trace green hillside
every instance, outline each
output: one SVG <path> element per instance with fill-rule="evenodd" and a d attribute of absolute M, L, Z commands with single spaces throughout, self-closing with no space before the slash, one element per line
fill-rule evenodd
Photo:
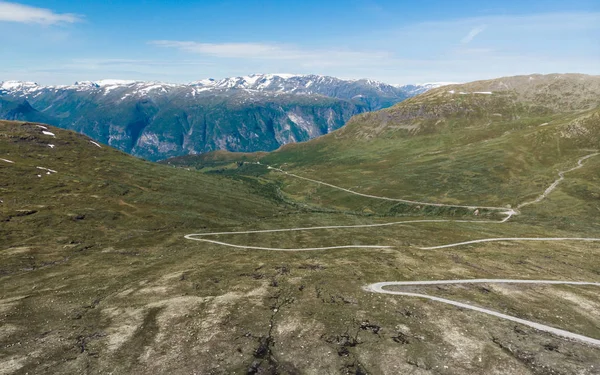
<path fill-rule="evenodd" d="M 188 251 L 182 235 L 193 230 L 250 225 L 258 218 L 276 217 L 287 211 L 286 207 L 257 184 L 243 183 L 161 166 L 134 158 L 104 145 L 97 145 L 85 136 L 40 124 L 2 121 L 0 125 L 0 280 L 2 286 L 0 327 L 0 368 L 38 373 L 80 373 L 98 359 L 97 346 L 106 347 L 110 330 L 111 315 L 130 309 L 150 318 L 166 307 L 170 298 L 178 298 L 185 293 L 212 295 L 220 288 L 218 279 L 223 269 L 206 260 L 216 255 Z M 140 306 L 163 300 L 163 307 L 136 308 L 135 295 L 118 297 L 120 292 L 160 280 L 170 280 L 171 273 L 182 266 L 186 269 L 176 275 L 174 286 L 182 289 L 164 298 L 141 292 Z M 126 371 L 126 363 L 115 357 L 100 368 Z M 180 300 L 198 303 L 202 297 L 188 297 Z M 190 281 L 177 281 L 189 273 Z M 243 268 L 246 261 L 242 260 L 236 265 Z M 204 268 L 216 271 L 205 273 Z M 223 284 L 232 285 L 228 279 Z"/>
<path fill-rule="evenodd" d="M 519 203 L 535 198 L 557 178 L 557 172 L 576 164 L 578 158 L 600 149 L 600 77 L 576 75 L 514 77 L 439 88 L 384 110 L 356 116 L 342 129 L 309 142 L 286 146 L 261 158 L 262 162 L 336 185 L 355 189 L 364 193 L 433 202 L 516 207 Z M 297 180 L 286 181 L 286 191 L 295 196 L 308 196 L 307 191 L 315 188 Z M 347 202 L 343 193 L 318 188 L 322 193 L 318 198 L 343 207 Z M 588 168 L 575 172 L 589 181 L 598 177 L 598 162 L 590 159 Z M 598 195 L 597 189 L 585 183 L 585 197 Z M 593 216 L 599 206 L 589 205 L 587 214 Z M 474 94 L 487 91 L 493 94 Z"/>
<path fill-rule="evenodd" d="M 420 246 L 432 246 L 476 239 L 516 237 L 599 237 L 598 213 L 600 209 L 600 157 L 596 154 L 600 148 L 600 77 L 577 75 L 535 76 L 505 78 L 444 87 L 413 98 L 386 110 L 356 116 L 342 129 L 309 142 L 289 145 L 269 154 L 243 154 L 217 153 L 166 160 L 167 164 L 193 167 L 209 175 L 255 178 L 279 186 L 285 199 L 315 210 L 335 210 L 365 217 L 368 222 L 423 219 L 502 219 L 500 210 L 475 209 L 482 206 L 511 207 L 520 212 L 502 225 L 467 223 L 410 224 L 400 227 L 381 227 L 360 230 L 378 243 L 393 244 L 393 250 L 378 250 L 387 257 L 370 256 L 369 264 L 361 263 L 359 274 L 370 281 L 487 278 L 561 279 L 598 281 L 597 244 L 580 242 L 500 242 L 437 250 L 425 253 L 414 249 Z M 520 316 L 526 311 L 545 310 L 543 322 L 564 305 L 589 317 L 584 306 L 600 306 L 596 292 L 572 289 L 568 292 L 545 289 L 500 291 L 494 287 L 491 295 L 482 299 L 471 292 L 467 296 L 453 288 L 443 289 L 442 296 L 463 296 L 462 301 L 479 301 L 481 306 L 496 306 Z M 496 371 L 515 373 L 568 373 L 576 371 L 568 365 L 561 367 L 547 357 L 548 350 L 529 341 L 531 336 L 518 340 L 520 349 L 513 338 L 507 347 L 494 331 L 488 339 L 478 338 L 471 342 L 477 348 L 500 348 L 525 366 L 499 369 L 500 362 L 482 367 L 459 365 L 448 373 L 483 373 Z M 361 196 L 294 176 L 320 181 L 363 194 L 452 205 L 466 205 L 474 208 L 444 207 L 388 201 Z M 409 360 L 413 367 L 396 367 L 408 372 L 437 373 L 434 366 Z M 582 168 L 568 171 L 546 198 L 530 205 L 559 178 L 559 173 L 578 166 L 579 160 Z M 391 297 L 383 300 L 394 308 L 411 300 Z M 356 238 L 356 231 L 345 231 L 347 244 Z M 566 327 L 560 313 L 552 326 Z M 464 341 L 456 344 L 455 350 L 466 350 L 465 337 L 460 335 Z M 522 301 L 524 292 L 529 302 L 514 307 L 515 300 Z M 386 373 L 371 361 L 370 371 Z M 358 264 L 359 256 L 353 251 L 350 264 Z M 275 223 L 269 228 L 285 228 L 284 223 Z M 401 350 L 395 354 L 406 360 L 407 353 Z M 374 263 L 376 267 L 370 277 L 366 272 Z M 571 352 L 579 354 L 586 349 L 578 348 Z M 271 166 L 295 175 L 285 175 Z M 594 373 L 589 366 L 582 373 Z M 446 360 L 457 363 L 446 355 L 441 355 Z"/>
<path fill-rule="evenodd" d="M 329 135 L 266 154 L 217 153 L 171 159 L 160 165 L 139 160 L 71 132 L 47 127 L 56 137 L 43 134 L 39 124 L 7 122 L 0 123 L 0 246 L 0 367 L 4 373 L 343 374 L 593 374 L 600 365 L 600 348 L 474 311 L 416 297 L 369 293 L 362 288 L 374 282 L 473 279 L 503 279 L 600 281 L 599 242 L 503 240 L 436 249 L 425 248 L 472 240 L 498 238 L 600 238 L 600 156 L 589 156 L 578 170 L 568 171 L 546 198 L 518 209 L 519 213 L 502 222 L 510 204 L 514 208 L 537 197 L 586 155 L 593 155 L 598 147 L 599 114 L 587 92 L 574 85 L 572 99 L 566 100 L 573 77 L 566 77 L 558 99 L 528 99 L 529 89 L 491 90 L 493 94 L 459 94 L 468 90 L 488 91 L 485 82 L 441 88 L 381 112 L 356 117 L 345 127 Z M 519 285 L 482 284 L 411 286 L 401 290 L 451 299 L 600 340 L 598 286 L 588 285 Z M 352 192 L 468 207 L 432 206 L 372 198 Z M 299 176 L 349 189 L 345 191 L 280 172 L 275 167 Z M 540 77 L 542 87 L 550 87 L 549 77 Z M 301 249 L 329 247 L 334 249 L 305 251 Z"/>

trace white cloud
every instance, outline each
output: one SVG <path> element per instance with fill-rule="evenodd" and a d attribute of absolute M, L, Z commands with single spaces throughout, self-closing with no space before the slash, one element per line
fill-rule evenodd
<path fill-rule="evenodd" d="M 472 28 L 466 36 L 461 39 L 461 44 L 467 44 L 471 42 L 476 36 L 485 30 L 486 26 L 487 25 L 483 25 Z"/>
<path fill-rule="evenodd" d="M 38 8 L 16 3 L 0 1 L 0 22 L 17 22 L 21 23 L 49 25 L 67 23 L 73 23 L 81 21 L 81 17 L 77 15 L 68 13 L 64 14 L 60 14 L 56 13 L 51 10 L 42 8 Z"/>
<path fill-rule="evenodd" d="M 188 52 L 203 54 L 219 57 L 232 58 L 264 58 L 273 59 L 271 58 L 285 59 L 296 58 L 298 54 L 295 50 L 281 46 L 272 44 L 250 43 L 201 43 L 190 41 L 180 41 L 158 40 L 149 43 L 159 46 L 179 49 Z"/>
<path fill-rule="evenodd" d="M 182 51 L 220 58 L 263 60 L 283 60 L 299 62 L 303 66 L 340 66 L 381 64 L 391 57 L 390 53 L 378 51 L 354 51 L 335 49 L 322 50 L 318 49 L 305 49 L 291 45 L 267 43 L 203 43 L 188 41 L 159 40 L 150 42 L 150 44 L 162 47 L 178 49 Z"/>

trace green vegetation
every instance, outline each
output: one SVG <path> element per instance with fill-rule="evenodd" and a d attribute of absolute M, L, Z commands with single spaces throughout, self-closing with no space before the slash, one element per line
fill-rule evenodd
<path fill-rule="evenodd" d="M 527 206 L 507 223 L 454 222 L 401 224 L 382 227 L 214 236 L 214 240 L 243 245 L 290 248 L 348 245 L 389 245 L 389 249 L 347 249 L 306 252 L 252 251 L 183 239 L 189 233 L 382 223 L 405 220 L 466 218 L 497 221 L 501 216 L 483 210 L 477 218 L 472 210 L 408 205 L 357 196 L 270 170 L 267 165 L 369 194 L 459 204 L 514 206 L 537 197 L 565 170 L 599 146 L 599 113 L 579 97 L 560 107 L 554 100 L 527 102 L 524 88 L 510 93 L 460 95 L 458 91 L 488 91 L 481 83 L 435 90 L 385 111 L 356 117 L 345 128 L 311 142 L 287 146 L 271 154 L 212 154 L 168 160 L 163 166 L 139 160 L 104 146 L 101 150 L 82 136 L 50 127 L 56 138 L 42 134 L 36 124 L 0 123 L 0 156 L 15 163 L 0 162 L 0 273 L 0 367 L 7 373 L 110 373 L 289 374 L 471 374 L 494 373 L 529 374 L 571 373 L 594 374 L 600 366 L 600 349 L 562 339 L 486 315 L 414 298 L 365 293 L 361 287 L 377 281 L 487 278 L 600 280 L 599 243 L 567 242 L 497 242 L 426 251 L 417 248 L 491 237 L 600 237 L 600 158 L 590 158 L 582 168 L 569 173 L 554 192 L 538 204 Z M 598 290 L 592 287 L 552 286 L 476 285 L 455 287 L 414 287 L 417 291 L 466 302 L 599 339 Z M 58 171 L 47 176 L 38 166 Z"/>
<path fill-rule="evenodd" d="M 557 172 L 575 165 L 578 158 L 600 148 L 600 110 L 581 97 L 593 98 L 588 90 L 572 93 L 571 81 L 581 79 L 577 76 L 536 76 L 537 92 L 556 92 L 561 101 L 536 99 L 530 102 L 522 98 L 530 91 L 529 86 L 517 85 L 515 77 L 458 86 L 443 87 L 406 101 L 386 110 L 357 116 L 345 127 L 331 134 L 306 143 L 289 145 L 260 159 L 263 164 L 279 166 L 292 172 L 369 194 L 441 203 L 515 207 L 522 202 L 534 199 L 557 178 Z M 315 195 L 326 204 L 356 207 L 345 193 L 317 187 L 323 193 Z M 310 202 L 315 187 L 298 180 L 286 181 L 285 192 Z M 571 174 L 590 181 L 598 177 L 596 160 L 588 160 L 589 167 Z M 471 93 L 478 90 L 498 86 L 503 82 L 520 90 L 498 91 L 491 95 Z M 523 209 L 532 213 L 557 199 L 563 198 L 560 194 L 541 204 Z M 600 92 L 600 78 L 589 77 L 589 86 Z M 580 196 L 587 203 L 589 214 L 598 208 Z M 563 81 L 564 86 L 557 86 L 556 81 Z M 584 225 L 589 216 L 579 222 Z"/>

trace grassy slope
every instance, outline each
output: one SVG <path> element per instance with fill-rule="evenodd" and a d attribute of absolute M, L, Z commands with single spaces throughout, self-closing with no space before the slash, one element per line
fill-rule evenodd
<path fill-rule="evenodd" d="M 357 116 L 345 127 L 331 134 L 306 143 L 289 145 L 260 159 L 265 163 L 284 167 L 297 173 L 370 194 L 437 202 L 503 206 L 513 206 L 536 197 L 557 178 L 557 171 L 567 169 L 575 165 L 578 158 L 591 153 L 600 147 L 600 111 L 596 106 L 600 80 L 592 76 L 589 90 L 580 90 L 579 86 L 571 87 L 573 77 L 558 79 L 564 84 L 555 88 L 556 80 L 551 76 L 536 77 L 539 82 L 539 97 L 530 98 L 528 86 L 523 88 L 513 83 L 516 91 L 498 91 L 491 95 L 478 94 L 460 95 L 460 91 L 469 92 L 497 87 L 500 80 L 437 89 L 386 110 Z M 315 188 L 298 181 L 288 181 L 287 191 L 296 196 L 305 196 L 308 189 Z M 334 191 L 323 194 L 333 203 L 344 205 L 344 197 Z M 591 159 L 590 167 L 575 173 L 590 178 L 597 176 Z M 557 91 L 560 99 L 553 96 L 549 98 L 541 93 Z M 510 84 L 512 80 L 501 79 Z"/>
<path fill-rule="evenodd" d="M 600 78 L 592 76 L 570 75 L 515 77 L 444 87 L 406 101 L 386 110 L 356 116 L 342 129 L 309 142 L 286 145 L 274 153 L 237 156 L 233 154 L 211 154 L 174 161 L 201 168 L 205 171 L 236 169 L 235 160 L 260 160 L 265 164 L 280 166 L 296 173 L 369 194 L 433 202 L 515 207 L 520 203 L 534 199 L 557 178 L 557 172 L 575 166 L 578 159 L 600 148 L 600 113 L 597 96 L 600 91 Z M 291 179 L 284 179 L 272 172 L 272 178 L 281 179 L 286 193 L 307 203 L 356 210 L 374 211 L 385 214 L 414 213 L 416 208 L 372 201 L 365 204 L 364 199 L 350 197 L 345 193 Z M 592 199 L 598 191 L 589 185 L 585 194 L 572 199 L 571 203 L 579 200 L 588 207 L 579 224 L 585 225 L 599 208 Z M 570 175 L 590 180 L 598 177 L 594 159 L 587 162 L 589 166 Z M 567 196 L 556 194 L 553 199 L 565 200 L 564 207 L 569 207 Z M 532 213 L 549 202 L 536 206 L 528 206 L 525 210 Z M 498 89 L 491 95 L 470 93 Z"/>
<path fill-rule="evenodd" d="M 160 372 L 214 374 L 276 373 L 471 374 L 492 373 L 541 374 L 550 372 L 591 374 L 600 365 L 598 351 L 489 317 L 415 299 L 370 295 L 360 290 L 363 284 L 379 281 L 466 278 L 521 278 L 599 280 L 598 244 L 534 243 L 495 243 L 436 251 L 418 251 L 414 245 L 434 245 L 476 238 L 506 236 L 585 236 L 598 229 L 592 215 L 597 197 L 600 161 L 591 159 L 584 169 L 574 172 L 546 202 L 523 213 L 517 221 L 503 225 L 451 224 L 402 225 L 382 228 L 243 235 L 216 238 L 240 244 L 279 247 L 302 247 L 347 244 L 392 244 L 391 250 L 352 249 L 336 251 L 285 253 L 237 250 L 210 244 L 184 241 L 182 235 L 193 232 L 368 223 L 456 214 L 452 212 L 409 211 L 303 184 L 268 172 L 264 166 L 203 160 L 210 174 L 153 165 L 105 148 L 100 150 L 80 136 L 57 130 L 54 150 L 34 127 L 3 124 L 0 151 L 16 164 L 0 164 L 3 184 L 3 215 L 12 219 L 1 224 L 10 241 L 0 247 L 3 267 L 0 325 L 1 367 L 29 373 L 118 372 L 137 373 Z M 597 289 L 568 287 L 485 287 L 422 289 L 430 293 L 465 301 L 599 338 Z M 327 141 L 319 140 L 265 156 L 263 160 L 287 164 L 286 168 L 346 186 L 365 181 L 354 176 L 374 174 L 381 182 L 370 187 L 370 192 L 399 193 L 390 187 L 402 186 L 399 158 L 382 171 L 363 169 L 359 157 L 376 161 L 365 146 L 381 147 L 380 159 L 413 155 L 392 146 L 405 138 L 395 136 L 385 140 L 343 140 L 328 150 Z M 550 162 L 538 175 L 551 182 L 556 167 L 569 165 L 586 150 L 575 148 L 562 159 Z M 524 175 L 536 167 L 525 159 L 523 171 L 512 167 L 516 182 L 524 186 Z M 37 165 L 58 170 L 58 174 L 30 177 Z M 480 176 L 482 201 L 504 193 L 494 193 Z M 447 174 L 456 173 L 471 165 L 449 160 Z M 418 145 L 436 142 L 426 134 L 411 137 Z M 424 196 L 422 187 L 406 185 L 413 197 Z M 287 203 L 278 198 L 276 186 L 283 186 Z M 534 197 L 546 185 L 519 194 Z M 464 193 L 457 190 L 447 201 L 460 200 Z M 311 165 L 300 163 L 300 156 L 312 158 Z M 327 158 L 345 164 L 346 172 Z M 54 151 L 62 152 L 62 160 L 51 156 Z M 413 154 L 414 171 L 420 163 Z M 464 153 L 458 142 L 455 151 Z M 309 202 L 313 209 L 301 208 Z"/>
<path fill-rule="evenodd" d="M 99 315 L 87 320 L 88 313 L 100 301 L 147 278 L 160 278 L 173 262 L 185 264 L 187 257 L 178 258 L 170 253 L 182 249 L 182 234 L 203 228 L 227 228 L 231 226 L 248 225 L 257 219 L 278 215 L 286 209 L 272 197 L 256 194 L 262 187 L 157 165 L 134 158 L 106 146 L 99 148 L 90 142 L 88 138 L 74 133 L 50 127 L 56 137 L 43 134 L 39 125 L 27 123 L 0 122 L 0 155 L 14 164 L 0 160 L 0 248 L 2 284 L 2 361 L 6 361 L 12 353 L 24 353 L 23 348 L 12 347 L 16 339 L 23 345 L 34 345 L 41 335 L 49 342 L 37 352 L 49 372 L 74 372 L 75 368 L 52 367 L 77 353 L 78 336 L 87 334 L 87 330 L 102 324 L 103 317 Z M 50 174 L 37 166 L 58 171 Z"/>
<path fill-rule="evenodd" d="M 345 127 L 331 134 L 305 143 L 289 145 L 267 155 L 212 154 L 175 161 L 210 173 L 231 176 L 253 176 L 266 181 L 276 181 L 288 198 L 313 207 L 331 208 L 363 215 L 365 221 L 382 220 L 377 216 L 426 217 L 469 214 L 459 210 L 435 210 L 362 198 L 267 171 L 263 165 L 271 164 L 299 174 L 371 194 L 458 204 L 515 205 L 535 198 L 557 178 L 557 171 L 572 168 L 581 156 L 594 152 L 600 146 L 600 115 L 598 108 L 599 77 L 574 76 L 533 76 L 534 84 L 529 84 L 529 77 L 517 77 L 442 88 L 412 99 L 386 110 L 357 116 Z M 599 236 L 600 228 L 596 220 L 600 207 L 600 160 L 592 157 L 582 169 L 569 173 L 565 181 L 544 202 L 524 208 L 521 214 L 506 225 L 448 224 L 417 225 L 327 234 L 325 238 L 307 233 L 303 238 L 317 237 L 319 245 L 346 236 L 342 243 L 361 238 L 396 244 L 399 253 L 363 256 L 362 252 L 353 252 L 350 262 L 356 278 L 368 281 L 473 277 L 559 278 L 598 280 L 597 245 L 544 243 L 510 244 L 492 244 L 425 253 L 411 250 L 413 244 L 439 244 L 485 237 Z M 589 327 L 579 332 L 593 333 L 597 326 L 597 318 L 570 317 L 567 324 L 562 313 L 555 316 L 546 307 L 559 308 L 568 296 L 569 309 L 583 313 L 583 303 L 600 306 L 595 290 L 584 291 L 530 290 L 520 292 L 494 287 L 492 294 L 482 300 L 480 304 L 519 315 L 524 313 L 560 327 L 586 320 Z M 534 361 L 524 348 L 509 351 L 529 370 L 512 368 L 513 373 L 546 373 L 532 363 L 540 361 L 556 371 L 573 372 L 568 366 L 560 370 L 537 344 L 530 338 L 514 341 L 542 354 Z M 297 244 L 297 240 L 282 235 L 270 245 Z M 491 337 L 496 346 L 507 350 L 500 333 L 494 332 Z M 457 373 L 482 373 L 473 362 Z M 471 344 L 492 351 L 487 340 L 480 337 Z M 285 222 L 261 222 L 263 228 L 286 227 Z M 239 242 L 276 237 L 271 236 L 239 237 Z M 458 93 L 493 90 L 493 95 Z M 263 167 L 237 162 L 261 160 Z M 387 297 L 387 304 L 411 303 Z M 381 312 L 378 319 L 390 321 L 391 316 Z M 385 367 L 371 364 L 370 370 L 376 372 Z M 406 371 L 425 371 L 427 364 Z M 350 282 L 338 290 L 351 291 Z M 480 296 L 472 295 L 465 300 L 479 300 Z M 318 254 L 322 263 L 329 254 Z M 421 354 L 433 352 L 420 346 Z M 517 304 L 514 299 L 520 295 L 524 300 Z M 347 253 L 337 252 L 343 260 Z M 445 288 L 443 294 L 456 292 Z M 425 326 L 431 327 L 431 316 Z"/>
<path fill-rule="evenodd" d="M 216 176 L 202 176 L 184 171 L 160 166 L 128 156 L 107 146 L 97 147 L 86 137 L 54 128 L 50 129 L 56 136 L 43 135 L 38 125 L 1 122 L 3 158 L 11 160 L 14 164 L 3 162 L 0 166 L 2 176 L 2 213 L 8 224 L 3 229 L 9 245 L 11 236 L 20 237 L 34 236 L 38 230 L 72 234 L 80 224 L 87 227 L 96 221 L 104 223 L 112 219 L 112 224 L 97 228 L 100 236 L 112 236 L 124 232 L 124 228 L 136 231 L 143 229 L 155 231 L 179 227 L 199 228 L 203 226 L 228 223 L 242 223 L 259 217 L 276 213 L 278 205 L 274 201 L 254 195 L 251 191 L 260 187 L 232 183 Z M 22 210 L 36 211 L 31 215 L 18 216 Z M 36 167 L 49 168 L 59 173 L 49 173 Z M 20 224 L 29 223 L 12 228 L 12 222 Z"/>

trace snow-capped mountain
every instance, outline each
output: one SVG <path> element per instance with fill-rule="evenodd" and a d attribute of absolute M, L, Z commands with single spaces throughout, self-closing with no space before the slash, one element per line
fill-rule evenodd
<path fill-rule="evenodd" d="M 399 90 L 395 86 L 376 81 L 364 79 L 356 80 L 343 80 L 335 77 L 315 75 L 273 74 L 253 74 L 248 76 L 226 78 L 221 80 L 205 80 L 190 83 L 193 85 L 204 87 L 216 87 L 221 88 L 244 89 L 292 93 L 313 94 L 319 94 L 328 96 L 343 95 L 346 91 L 355 90 L 371 90 L 388 95 L 397 95 Z M 347 93 L 347 98 L 352 98 Z M 362 93 L 358 92 L 355 94 L 359 95 Z"/>
<path fill-rule="evenodd" d="M 272 150 L 285 143 L 302 141 L 325 134 L 342 126 L 352 115 L 387 107 L 432 88 L 437 84 L 395 86 L 371 80 L 344 80 L 333 77 L 313 75 L 271 74 L 254 74 L 248 76 L 219 79 L 207 79 L 184 84 L 122 80 L 81 81 L 72 85 L 42 86 L 32 82 L 6 81 L 0 83 L 0 118 L 40 121 L 81 132 L 97 140 L 138 156 L 154 160 L 167 157 L 223 149 L 233 151 L 245 151 Z"/>
<path fill-rule="evenodd" d="M 309 75 L 277 74 L 253 74 L 248 76 L 234 77 L 219 80 L 211 79 L 206 79 L 184 84 L 174 84 L 159 82 L 146 82 L 142 81 L 109 79 L 96 81 L 81 81 L 72 85 L 50 86 L 41 86 L 33 82 L 10 81 L 0 82 L 0 94 L 27 97 L 45 91 L 86 91 L 105 95 L 115 91 L 124 92 L 122 99 L 132 96 L 138 97 L 150 94 L 154 95 L 167 94 L 177 91 L 193 96 L 202 93 L 222 93 L 235 90 L 245 90 L 250 93 L 255 92 L 289 94 L 320 95 L 341 99 L 384 98 L 397 102 L 411 96 L 416 95 L 448 83 L 431 83 L 411 85 L 392 85 L 368 79 L 350 80 L 344 80 L 329 76 Z"/>

